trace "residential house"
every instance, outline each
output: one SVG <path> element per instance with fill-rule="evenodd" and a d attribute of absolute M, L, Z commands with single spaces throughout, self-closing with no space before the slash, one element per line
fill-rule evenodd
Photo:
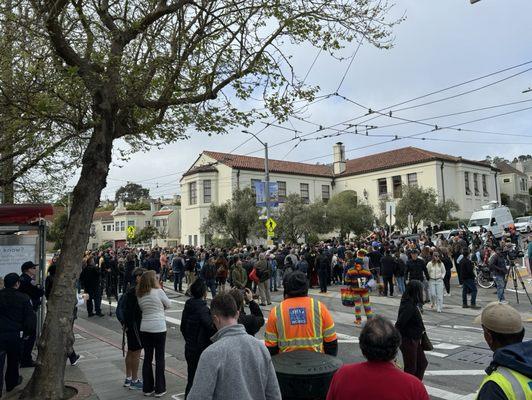
<path fill-rule="evenodd" d="M 505 162 L 497 163 L 497 167 L 500 171 L 499 178 L 498 176 L 501 193 L 508 195 L 509 199 L 515 201 L 522 203 L 528 212 L 531 208 L 531 197 L 529 193 L 529 180 L 527 174 L 515 168 L 511 165 Z"/>

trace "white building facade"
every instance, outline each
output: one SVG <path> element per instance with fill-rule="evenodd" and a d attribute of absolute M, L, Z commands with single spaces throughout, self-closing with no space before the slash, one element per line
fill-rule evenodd
<path fill-rule="evenodd" d="M 485 163 L 411 147 L 376 154 L 351 160 L 345 160 L 343 143 L 337 143 L 334 147 L 333 165 L 317 165 L 269 159 L 270 181 L 278 183 L 280 203 L 288 194 L 295 193 L 311 203 L 320 200 L 326 201 L 335 194 L 348 190 L 356 191 L 358 199 L 373 207 L 378 214 L 380 200 L 397 201 L 401 196 L 401 185 L 417 185 L 435 190 L 440 200 L 453 199 L 461 209 L 455 216 L 467 219 L 475 209 L 490 201 L 500 201 L 500 192 L 497 181 L 497 169 Z M 205 245 L 205 238 L 200 231 L 201 225 L 207 217 L 212 204 L 219 205 L 231 199 L 234 189 L 254 186 L 254 182 L 264 180 L 264 159 L 209 151 L 204 151 L 181 179 L 181 219 L 182 229 L 181 244 Z"/>

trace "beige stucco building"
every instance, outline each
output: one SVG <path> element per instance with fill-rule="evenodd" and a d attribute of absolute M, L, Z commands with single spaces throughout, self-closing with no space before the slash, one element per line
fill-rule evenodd
<path fill-rule="evenodd" d="M 509 199 L 520 202 L 525 206 L 527 211 L 529 211 L 531 207 L 529 189 L 529 179 L 526 173 L 523 172 L 504 162 L 497 163 L 497 167 L 500 171 L 499 178 L 500 191 L 504 194 L 508 195 Z"/>
<path fill-rule="evenodd" d="M 309 202 L 320 200 L 327 201 L 332 195 L 347 190 L 355 191 L 359 200 L 371 205 L 378 214 L 380 199 L 396 200 L 400 198 L 402 185 L 418 185 L 435 190 L 440 200 L 453 199 L 460 207 L 457 217 L 468 218 L 475 209 L 490 201 L 501 201 L 497 180 L 498 169 L 484 162 L 474 161 L 412 147 L 408 147 L 350 160 L 345 160 L 345 150 L 342 143 L 337 143 L 333 149 L 333 163 L 329 165 L 317 165 L 278 160 L 269 160 L 270 181 L 278 183 L 280 203 L 288 194 L 296 193 Z M 253 182 L 264 179 L 264 158 L 252 157 L 208 151 L 204 151 L 183 176 L 180 182 L 182 203 L 181 212 L 182 233 L 181 240 L 183 244 L 199 245 L 205 243 L 205 238 L 200 231 L 201 224 L 207 218 L 210 204 L 220 205 L 230 199 L 235 188 L 253 187 Z"/>

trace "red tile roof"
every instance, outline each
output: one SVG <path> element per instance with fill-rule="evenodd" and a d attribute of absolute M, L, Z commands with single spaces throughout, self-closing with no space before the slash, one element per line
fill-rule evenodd
<path fill-rule="evenodd" d="M 455 163 L 461 162 L 480 166 L 489 167 L 489 164 L 479 161 L 469 160 L 441 153 L 434 152 L 414 147 L 407 147 L 366 156 L 351 160 L 346 160 L 346 171 L 338 176 L 347 176 L 361 174 L 381 170 L 405 166 L 415 164 L 439 160 Z"/>
<path fill-rule="evenodd" d="M 269 159 L 269 168 L 270 172 L 300 175 L 320 176 L 332 178 L 332 168 L 327 165 L 319 165 Z M 236 169 L 264 171 L 264 158 L 244 156 L 210 151 L 204 151 L 204 154 L 212 158 L 221 163 Z"/>
<path fill-rule="evenodd" d="M 501 174 L 510 174 L 514 173 L 515 174 L 527 176 L 524 173 L 518 170 L 507 163 L 505 162 L 498 162 L 500 163 L 496 163 L 497 168 L 501 171 Z"/>
<path fill-rule="evenodd" d="M 95 211 L 93 215 L 93 221 L 96 220 L 103 220 L 112 219 L 112 214 L 111 216 L 112 211 Z"/>
<path fill-rule="evenodd" d="M 161 216 L 165 216 L 170 214 L 175 210 L 160 210 L 153 214 L 154 217 Z"/>

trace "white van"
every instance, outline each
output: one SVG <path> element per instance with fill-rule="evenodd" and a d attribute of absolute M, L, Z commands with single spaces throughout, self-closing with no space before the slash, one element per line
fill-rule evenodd
<path fill-rule="evenodd" d="M 482 206 L 482 210 L 475 211 L 471 216 L 468 225 L 468 229 L 473 232 L 478 232 L 483 227 L 492 232 L 495 237 L 500 237 L 504 234 L 504 229 L 513 224 L 513 218 L 507 206 L 501 206 L 496 202 L 491 202 L 486 205 Z"/>

